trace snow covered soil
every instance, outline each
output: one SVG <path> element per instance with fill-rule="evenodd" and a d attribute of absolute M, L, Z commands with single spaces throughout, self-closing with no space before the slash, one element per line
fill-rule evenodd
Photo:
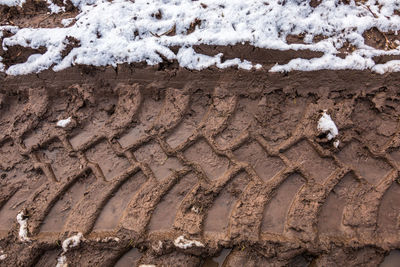
<path fill-rule="evenodd" d="M 0 70 L 10 75 L 19 75 L 39 72 L 50 68 L 56 71 L 64 69 L 76 64 L 83 64 L 99 66 L 116 65 L 122 63 L 145 62 L 151 66 L 166 60 L 177 60 L 180 66 L 196 70 L 200 70 L 212 66 L 223 68 L 234 66 L 247 70 L 262 68 L 258 63 L 245 60 L 233 59 L 222 62 L 222 54 L 211 56 L 199 54 L 193 49 L 193 45 L 231 45 L 247 43 L 260 48 L 284 50 L 308 50 L 324 52 L 322 57 L 309 59 L 296 58 L 283 65 L 276 65 L 269 70 L 275 72 L 297 70 L 309 71 L 324 69 L 345 69 L 370 70 L 380 73 L 400 71 L 400 61 L 393 60 L 383 64 L 376 64 L 372 57 L 382 55 L 400 55 L 397 40 L 381 50 L 366 45 L 363 35 L 364 32 L 375 27 L 382 32 L 392 32 L 396 35 L 400 27 L 400 17 L 397 12 L 400 8 L 400 0 L 358 0 L 354 1 L 324 0 L 316 7 L 312 7 L 309 0 L 204 0 L 200 1 L 184 0 L 112 0 L 71 0 L 80 11 L 76 17 L 63 21 L 64 28 L 12 28 L 13 35 L 2 40 L 3 51 L 15 45 L 33 48 L 46 47 L 47 51 L 43 54 L 32 54 L 26 62 L 5 67 L 0 56 Z M 338 56 L 339 50 L 349 44 L 355 49 L 344 58 Z M 304 43 L 288 43 L 286 39 L 290 35 L 302 35 Z M 54 13 L 63 12 L 64 9 L 47 0 L 49 11 Z M 22 5 L 24 0 L 0 0 L 1 5 Z M 66 48 L 73 38 L 80 43 L 65 55 Z M 170 49 L 171 45 L 181 47 L 176 54 Z M 0 25 L 0 38 L 2 29 L 10 29 L 9 25 Z"/>

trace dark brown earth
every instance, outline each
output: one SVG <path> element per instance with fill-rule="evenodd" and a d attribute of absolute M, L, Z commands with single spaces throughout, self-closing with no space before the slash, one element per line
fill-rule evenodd
<path fill-rule="evenodd" d="M 400 241 L 400 189 L 398 172 L 400 167 L 399 111 L 400 107 L 400 74 L 377 75 L 368 72 L 346 71 L 294 72 L 284 74 L 261 71 L 222 70 L 211 68 L 200 72 L 181 69 L 121 65 L 115 68 L 74 67 L 58 73 L 47 71 L 34 75 L 13 77 L 3 76 L 0 82 L 0 210 L 1 250 L 8 256 L 0 262 L 0 266 L 55 266 L 62 251 L 61 244 L 67 238 L 79 232 L 83 233 L 84 240 L 66 253 L 68 266 L 128 266 L 146 264 L 161 266 L 286 266 L 377 266 L 389 255 L 385 262 L 396 263 Z M 316 128 L 322 110 L 327 110 L 338 127 L 340 144 L 337 149 Z M 21 242 L 18 237 L 19 225 L 15 217 L 23 209 L 27 217 L 30 242 Z M 203 243 L 205 247 L 177 248 L 173 242 L 180 235 Z M 56 121 L 72 117 L 72 122 L 65 128 L 56 127 Z M 118 241 L 102 239 L 117 236 Z"/>

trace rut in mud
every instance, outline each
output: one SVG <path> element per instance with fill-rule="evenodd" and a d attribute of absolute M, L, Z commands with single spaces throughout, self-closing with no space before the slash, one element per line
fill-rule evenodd
<path fill-rule="evenodd" d="M 77 67 L 59 73 L 45 72 L 38 75 L 2 78 L 0 101 L 0 222 L 2 266 L 54 266 L 63 254 L 71 266 L 133 266 L 152 263 L 157 266 L 216 266 L 224 261 L 224 266 L 338 266 L 375 266 L 384 260 L 385 255 L 395 259 L 400 243 L 400 189 L 398 173 L 400 166 L 399 115 L 400 111 L 399 74 L 379 76 L 364 72 L 339 72 L 327 71 L 304 73 L 276 74 L 213 69 L 195 73 L 183 69 L 165 70 L 119 66 L 116 73 L 112 68 L 101 69 Z M 339 129 L 338 147 L 316 128 L 323 109 L 329 114 Z M 29 241 L 19 241 L 20 226 L 16 218 L 20 211 L 27 222 Z M 63 252 L 63 241 L 78 233 L 84 234 L 78 245 Z M 66 119 L 65 127 L 56 126 L 58 121 Z"/>

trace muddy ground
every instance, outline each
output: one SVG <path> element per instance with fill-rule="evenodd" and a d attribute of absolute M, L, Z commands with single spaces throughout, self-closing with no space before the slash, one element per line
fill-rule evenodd
<path fill-rule="evenodd" d="M 196 52 L 211 55 L 224 52 L 223 60 L 239 57 L 263 65 L 263 69 L 250 71 L 212 68 L 197 72 L 179 68 L 177 62 L 167 61 L 152 67 L 141 64 L 127 64 L 111 67 L 76 66 L 60 72 L 46 71 L 36 74 L 13 77 L 0 72 L 0 266 L 56 266 L 64 255 L 67 266 L 207 266 L 397 266 L 400 261 L 400 124 L 400 73 L 379 75 L 366 71 L 332 71 L 269 73 L 268 69 L 277 63 L 284 64 L 297 57 L 307 58 L 320 57 L 321 53 L 309 51 L 283 51 L 260 49 L 244 44 L 233 46 L 195 46 Z M 49 14 L 45 2 L 27 1 L 22 8 L 0 6 L 0 24 L 24 27 L 61 27 L 61 19 L 77 15 L 77 9 L 68 1 L 56 3 L 65 6 L 66 12 L 59 15 Z M 16 46 L 0 53 L 6 67 L 26 61 L 31 54 L 45 52 L 45 48 L 31 49 Z M 391 49 L 396 38 L 393 33 L 381 33 L 374 28 L 365 33 L 367 44 L 380 49 Z M 331 141 L 316 128 L 323 111 L 329 113 L 339 130 L 339 135 Z M 63 251 L 64 240 L 79 233 L 84 235 L 79 244 Z M 27 224 L 27 238 L 21 240 L 21 224 L 16 220 L 19 213 Z M 302 43 L 302 36 L 288 36 L 288 43 Z M 382 56 L 373 59 L 378 63 L 384 63 L 397 57 Z M 80 43 L 71 39 L 64 55 Z M 66 128 L 57 126 L 57 121 L 71 118 Z M 340 53 L 343 57 L 352 52 L 353 47 L 344 47 Z M 178 241 L 186 239 L 186 247 Z"/>
<path fill-rule="evenodd" d="M 347 71 L 294 72 L 272 74 L 262 70 L 254 71 L 208 69 L 200 72 L 173 67 L 121 65 L 116 68 L 98 68 L 79 66 L 57 73 L 49 71 L 33 75 L 13 77 L 3 75 L 0 84 L 0 183 L 0 218 L 2 266 L 55 266 L 62 253 L 62 242 L 80 231 L 84 236 L 80 244 L 64 253 L 69 266 L 128 266 L 146 264 L 161 266 L 303 266 L 378 266 L 388 254 L 387 263 L 397 262 L 400 237 L 400 189 L 398 172 L 400 165 L 399 113 L 400 107 L 399 74 L 376 75 L 369 72 Z M 339 129 L 337 149 L 316 126 L 323 110 L 330 114 Z M 22 211 L 27 219 L 29 241 L 20 241 L 17 214 Z M 203 244 L 182 249 L 173 243 L 180 235 Z M 65 128 L 57 127 L 56 122 L 70 117 L 72 121 Z"/>

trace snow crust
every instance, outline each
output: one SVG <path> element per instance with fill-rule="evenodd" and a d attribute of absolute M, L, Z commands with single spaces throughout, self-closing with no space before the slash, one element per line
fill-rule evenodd
<path fill-rule="evenodd" d="M 60 120 L 55 124 L 59 127 L 63 127 L 63 128 L 67 127 L 70 122 L 71 124 L 71 117 L 69 117 L 66 119 Z"/>
<path fill-rule="evenodd" d="M 192 247 L 195 246 L 200 247 L 204 247 L 204 244 L 200 242 L 199 241 L 186 239 L 182 234 L 181 236 L 180 236 L 174 240 L 174 245 L 179 248 L 183 249 L 187 249 Z"/>
<path fill-rule="evenodd" d="M 19 231 L 19 237 L 20 241 L 26 242 L 30 241 L 29 237 L 28 236 L 28 218 L 24 218 L 25 215 L 23 211 L 21 211 L 17 216 L 17 222 L 18 222 L 20 226 Z"/>
<path fill-rule="evenodd" d="M 321 118 L 319 119 L 317 129 L 324 133 L 327 133 L 327 138 L 328 140 L 332 140 L 334 138 L 338 135 L 338 130 L 334 122 L 328 114 L 327 114 L 325 110 L 322 114 Z M 337 145 L 338 147 L 339 143 L 337 143 Z M 334 143 L 335 147 L 337 146 Z"/>
<path fill-rule="evenodd" d="M 109 65 L 114 66 L 121 63 L 144 62 L 152 66 L 164 61 L 177 60 L 181 67 L 198 70 L 213 66 L 224 68 L 235 66 L 246 70 L 262 68 L 258 63 L 236 58 L 223 61 L 222 53 L 212 56 L 196 53 L 194 45 L 231 45 L 248 43 L 256 47 L 271 49 L 300 51 L 305 49 L 323 52 L 323 57 L 309 59 L 295 58 L 286 64 L 273 66 L 269 71 L 276 72 L 297 70 L 308 71 L 323 69 L 351 69 L 362 70 L 369 69 L 378 73 L 400 71 L 400 62 L 395 60 L 382 64 L 376 64 L 373 60 L 373 56 L 386 55 L 400 55 L 400 49 L 380 50 L 367 46 L 362 33 L 374 27 L 383 32 L 400 30 L 400 16 L 393 13 L 400 8 L 400 0 L 382 0 L 352 1 L 347 5 L 338 0 L 324 0 L 315 8 L 311 7 L 308 0 L 267 0 L 263 1 L 251 0 L 205 0 L 201 1 L 183 0 L 132 0 L 71 0 L 80 12 L 76 17 L 63 22 L 64 28 L 21 28 L 15 30 L 15 35 L 3 39 L 2 44 L 4 50 L 12 46 L 19 45 L 32 48 L 47 47 L 46 53 L 31 55 L 26 62 L 13 65 L 6 69 L 0 57 L 0 70 L 10 75 L 19 75 L 38 72 L 51 68 L 56 71 L 78 64 L 101 66 Z M 287 35 L 304 35 L 304 44 L 289 44 L 286 40 Z M 346 44 L 354 46 L 355 50 L 344 58 L 338 56 L 339 50 Z M 63 54 L 71 37 L 79 41 L 79 46 L 75 47 L 63 58 Z M 51 13 L 64 12 L 64 9 L 47 0 Z M 0 0 L 0 4 L 13 5 L 21 5 L 23 0 Z M 180 48 L 176 54 L 171 49 L 172 45 Z M 321 41 L 314 41 L 317 36 L 325 36 Z"/>

